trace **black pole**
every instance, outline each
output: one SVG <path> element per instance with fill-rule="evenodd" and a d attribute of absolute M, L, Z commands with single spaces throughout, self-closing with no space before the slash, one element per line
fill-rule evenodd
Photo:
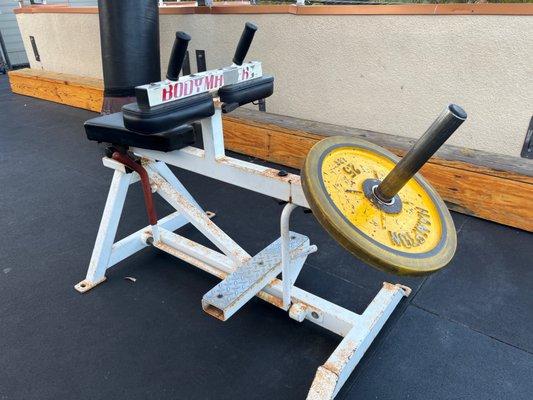
<path fill-rule="evenodd" d="M 98 0 L 102 62 L 104 83 L 104 102 L 102 113 L 107 114 L 119 111 L 124 104 L 134 101 L 134 87 L 161 80 L 159 37 L 159 12 L 157 0 Z"/>
<path fill-rule="evenodd" d="M 182 69 L 183 63 L 186 57 L 187 52 L 188 44 L 191 39 L 189 35 L 179 30 L 176 34 L 175 39 L 171 53 L 167 70 L 166 78 L 173 81 L 177 81 L 179 74 Z"/>
<path fill-rule="evenodd" d="M 450 104 L 437 118 L 424 134 L 394 168 L 384 179 L 375 190 L 375 194 L 378 199 L 386 203 L 390 202 L 402 187 L 406 184 L 467 118 L 466 112 L 460 107 L 454 104 Z"/>
<path fill-rule="evenodd" d="M 11 70 L 12 66 L 10 62 L 9 56 L 7 52 L 7 50 L 1 31 L 0 32 L 0 45 L 7 69 L 7 70 Z"/>
<path fill-rule="evenodd" d="M 245 27 L 242 33 L 235 52 L 233 59 L 233 64 L 241 66 L 246 56 L 252 42 L 254 36 L 257 30 L 258 29 L 256 25 L 250 22 L 246 22 Z"/>

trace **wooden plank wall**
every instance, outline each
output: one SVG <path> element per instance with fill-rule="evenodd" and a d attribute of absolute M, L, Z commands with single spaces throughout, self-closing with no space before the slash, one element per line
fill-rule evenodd
<path fill-rule="evenodd" d="M 533 164 L 532 160 L 515 161 L 510 157 L 501 156 L 450 146 L 446 146 L 422 168 L 422 174 L 437 190 L 447 203 L 450 208 L 456 211 L 533 232 L 533 207 L 530 202 L 533 197 Z M 285 117 L 243 110 L 234 115 L 226 116 L 224 120 L 225 147 L 234 151 L 295 168 L 300 168 L 309 150 L 317 141 L 334 134 L 355 135 L 387 148 L 399 156 L 403 156 L 413 141 L 388 135 Z"/>
<path fill-rule="evenodd" d="M 533 197 L 533 161 L 445 145 L 423 168 L 422 172 L 453 210 L 533 232 L 533 207 L 530 202 Z M 230 150 L 280 164 L 299 169 L 309 150 L 317 141 L 332 135 L 355 135 L 384 147 L 401 156 L 411 147 L 415 140 L 390 135 L 248 110 L 240 109 L 224 117 L 225 147 Z M 99 112 L 103 101 L 103 86 L 101 80 L 27 69 L 9 72 L 12 92 Z"/>

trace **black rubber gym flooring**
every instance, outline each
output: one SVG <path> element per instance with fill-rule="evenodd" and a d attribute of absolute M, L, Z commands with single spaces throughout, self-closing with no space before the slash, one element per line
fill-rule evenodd
<path fill-rule="evenodd" d="M 341 339 L 311 324 L 294 322 L 283 312 L 255 298 L 225 324 L 203 313 L 199 301 L 218 280 L 170 256 L 148 248 L 109 270 L 107 282 L 82 296 L 72 286 L 84 278 L 105 200 L 112 171 L 101 165 L 102 148 L 85 139 L 82 123 L 96 114 L 82 110 L 11 94 L 6 76 L 0 80 L 0 399 L 304 399 L 317 367 L 325 361 Z M 320 250 L 309 258 L 297 285 L 360 313 L 386 280 L 410 285 L 415 291 L 396 311 L 340 393 L 338 399 L 533 399 L 533 234 L 458 214 L 453 215 L 459 234 L 458 252 L 449 268 L 426 279 L 398 279 L 365 266 L 341 249 L 317 224 L 312 215 L 296 211 L 291 228 L 309 236 Z M 276 239 L 281 208 L 275 200 L 180 170 L 176 173 L 206 209 L 217 212 L 216 222 L 251 253 L 257 252 Z M 139 184 L 131 187 L 119 237 L 147 224 Z M 183 228 L 185 235 L 204 242 L 194 228 Z M 157 203 L 159 214 L 171 210 L 162 202 Z M 127 275 L 136 278 L 136 283 L 124 279 Z"/>

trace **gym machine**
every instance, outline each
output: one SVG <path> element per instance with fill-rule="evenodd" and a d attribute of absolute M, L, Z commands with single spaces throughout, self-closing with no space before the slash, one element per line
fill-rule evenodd
<path fill-rule="evenodd" d="M 295 282 L 308 256 L 317 250 L 308 237 L 289 230 L 290 215 L 296 207 L 310 208 L 322 226 L 346 249 L 372 266 L 400 275 L 423 275 L 442 269 L 453 257 L 456 246 L 456 233 L 449 211 L 434 189 L 417 172 L 466 118 L 466 114 L 459 106 L 449 105 L 408 153 L 401 160 L 383 148 L 354 137 L 331 137 L 316 144 L 307 156 L 301 176 L 239 160 L 225 155 L 222 114 L 271 95 L 274 88 L 274 78 L 262 74 L 262 65 L 259 61 L 243 62 L 258 27 L 247 22 L 230 66 L 178 78 L 190 37 L 182 32 L 177 32 L 165 80 L 135 87 L 136 103 L 124 105 L 121 112 L 92 119 L 84 124 L 89 140 L 110 143 L 102 164 L 115 170 L 86 277 L 74 287 L 82 294 L 106 280 L 106 270 L 147 246 L 153 246 L 221 279 L 201 300 L 203 310 L 224 322 L 255 296 L 287 312 L 290 318 L 300 322 L 307 320 L 341 336 L 341 342 L 325 363 L 319 367 L 308 394 L 308 399 L 332 399 L 339 391 L 402 298 L 408 296 L 412 290 L 400 284 L 385 283 L 363 313 L 358 314 L 296 287 Z M 172 172 L 167 165 L 178 167 L 286 202 L 280 217 L 280 237 L 256 255 L 250 255 L 217 226 Z M 115 236 L 129 186 L 141 181 L 149 224 L 115 243 Z M 215 251 L 173 232 L 190 223 L 221 251 Z M 162 218 L 158 218 L 153 202 L 152 193 L 160 194 L 176 211 Z M 192 123 L 200 120 L 203 149 L 192 147 L 195 137 Z"/>

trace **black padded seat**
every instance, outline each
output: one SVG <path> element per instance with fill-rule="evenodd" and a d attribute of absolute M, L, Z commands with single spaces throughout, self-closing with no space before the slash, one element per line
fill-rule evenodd
<path fill-rule="evenodd" d="M 192 126 L 184 124 L 166 131 L 148 135 L 131 131 L 124 127 L 123 116 L 122 112 L 112 114 L 98 117 L 86 121 L 84 125 L 88 139 L 93 141 L 102 142 L 118 145 L 136 147 L 166 152 L 179 149 L 193 144 L 195 140 L 194 130 Z"/>

